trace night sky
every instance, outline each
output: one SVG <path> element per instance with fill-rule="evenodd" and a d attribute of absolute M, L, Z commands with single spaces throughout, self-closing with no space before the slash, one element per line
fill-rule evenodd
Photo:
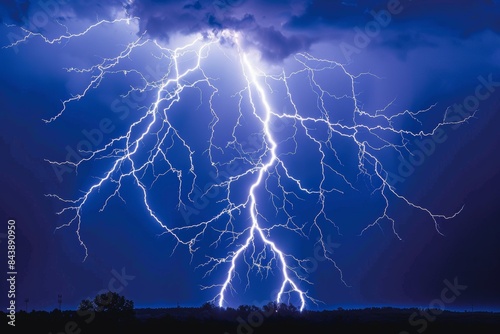
<path fill-rule="evenodd" d="M 329 192 L 325 201 L 327 214 L 339 229 L 327 221 L 319 219 L 324 240 L 346 284 L 334 264 L 324 259 L 318 245 L 319 231 L 311 223 L 320 208 L 317 196 L 290 197 L 294 205 L 286 204 L 304 235 L 280 227 L 271 230 L 269 237 L 286 253 L 308 261 L 307 270 L 297 269 L 311 284 L 299 281 L 300 288 L 322 303 L 307 301 L 306 309 L 330 309 L 339 307 L 426 306 L 441 295 L 446 280 L 468 286 L 447 309 L 500 309 L 500 1 L 377 0 L 313 1 L 313 0 L 245 1 L 245 0 L 185 1 L 136 0 L 125 1 L 1 1 L 0 45 L 7 46 L 32 32 L 54 39 L 68 33 L 79 33 L 101 20 L 131 19 L 129 23 L 102 24 L 87 34 L 59 42 L 45 43 L 38 35 L 9 48 L 0 49 L 1 267 L 5 269 L 7 220 L 16 220 L 18 308 L 29 298 L 29 308 L 51 310 L 57 307 L 57 295 L 63 295 L 63 309 L 75 309 L 82 300 L 112 287 L 141 307 L 199 306 L 217 296 L 219 290 L 201 288 L 224 283 L 230 263 L 220 263 L 208 276 L 211 266 L 198 266 L 208 261 L 234 253 L 244 236 L 232 245 L 225 234 L 219 243 L 217 231 L 233 224 L 237 232 L 251 225 L 248 209 L 235 214 L 232 224 L 227 225 L 227 216 L 211 225 L 198 239 L 194 253 L 164 232 L 145 207 L 141 188 L 130 177 L 123 180 L 120 196 L 110 198 L 104 210 L 99 211 L 114 190 L 113 182 L 92 194 L 81 215 L 80 236 L 88 251 L 78 242 L 77 223 L 58 229 L 72 220 L 72 213 L 57 214 L 66 204 L 47 194 L 75 200 L 100 180 L 113 162 L 113 157 L 90 160 L 76 169 L 47 162 L 89 157 L 84 141 L 94 151 L 126 133 L 154 102 L 155 90 L 125 95 L 131 88 L 145 86 L 140 74 L 159 81 L 170 70 L 169 59 L 158 48 L 176 49 L 203 35 L 202 43 L 227 31 L 237 32 L 242 50 L 259 70 L 259 79 L 269 94 L 270 108 L 281 114 L 292 114 L 292 106 L 281 81 L 262 76 L 300 70 L 303 54 L 344 64 L 345 69 L 354 74 L 373 73 L 355 79 L 360 108 L 372 115 L 386 107 L 389 115 L 435 107 L 419 115 L 420 123 L 408 116 L 399 117 L 392 126 L 416 131 L 432 131 L 443 120 L 464 123 L 443 125 L 432 138 L 405 136 L 406 149 L 373 150 L 384 141 L 401 142 L 401 136 L 380 134 L 370 149 L 383 161 L 389 184 L 413 203 L 448 217 L 464 209 L 451 220 L 438 219 L 437 229 L 429 215 L 390 195 L 389 213 L 394 222 L 384 219 L 359 235 L 383 213 L 385 204 L 376 178 L 358 174 L 358 146 L 337 136 L 331 140 L 342 163 L 338 164 L 331 150 L 325 159 L 352 184 L 352 188 L 335 172 L 329 172 L 325 187 L 340 190 Z M 153 212 L 169 227 L 194 225 L 212 218 L 224 209 L 225 189 L 210 189 L 203 197 L 208 185 L 251 168 L 259 158 L 268 159 L 262 127 L 243 96 L 239 119 L 238 99 L 246 94 L 236 48 L 230 39 L 220 39 L 203 58 L 204 73 L 218 87 L 216 92 L 207 83 L 185 90 L 168 112 L 169 119 L 193 150 L 196 178 L 190 173 L 189 154 L 177 137 L 160 148 L 183 174 L 184 182 L 180 187 L 175 173 L 167 173 L 155 181 L 155 176 L 167 170 L 165 160 L 142 174 Z M 271 130 L 280 143 L 278 151 L 291 173 L 312 189 L 321 182 L 321 154 L 301 129 L 295 133 L 292 121 L 275 118 Z M 249 273 L 241 260 L 225 305 L 263 304 L 273 300 L 281 284 L 279 265 L 271 270 L 258 272 L 255 267 Z M 85 69 L 119 55 L 133 40 L 150 41 L 134 50 L 105 76 L 97 89 L 70 104 L 54 122 L 43 122 L 61 112 L 62 102 L 83 91 L 98 71 L 80 73 L 70 69 Z M 262 226 L 286 224 L 286 214 L 271 204 L 284 200 L 276 180 L 285 173 L 281 168 L 267 179 L 266 186 L 257 190 Z M 304 73 L 290 79 L 290 92 L 301 115 L 316 118 L 319 115 L 318 90 Z M 349 77 L 338 68 L 315 72 L 326 89 L 340 96 L 348 94 Z M 352 101 L 332 102 L 325 106 L 332 121 L 352 124 Z M 231 188 L 231 201 L 244 202 L 257 173 L 249 173 Z M 155 135 L 147 135 L 136 161 L 144 161 L 153 147 Z M 224 164 L 218 177 L 207 155 L 213 126 L 213 159 Z M 193 52 L 180 57 L 179 67 L 186 69 L 195 64 Z M 1 307 L 7 307 L 5 279 L 1 283 Z M 213 107 L 218 113 L 215 127 L 208 98 L 214 93 Z M 323 140 L 321 124 L 309 127 L 311 132 Z M 182 198 L 192 211 L 179 209 L 179 188 Z M 375 126 L 375 119 L 359 117 L 359 123 Z M 293 181 L 282 181 L 288 189 L 298 190 Z M 236 135 L 239 145 L 226 145 Z M 200 80 L 199 72 L 186 80 Z M 297 304 L 297 295 L 291 294 L 290 302 Z M 261 115 L 263 106 L 257 102 L 257 113 Z M 318 60 L 306 64 L 320 67 Z"/>

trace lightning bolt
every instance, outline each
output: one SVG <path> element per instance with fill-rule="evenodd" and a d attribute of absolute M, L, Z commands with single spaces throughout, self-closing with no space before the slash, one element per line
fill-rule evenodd
<path fill-rule="evenodd" d="M 260 237 L 265 244 L 271 248 L 272 252 L 278 256 L 283 277 L 282 284 L 276 299 L 279 305 L 283 294 L 287 285 L 290 285 L 294 292 L 298 293 L 301 303 L 301 311 L 305 305 L 305 294 L 290 277 L 288 273 L 290 268 L 282 251 L 270 240 L 265 236 L 263 228 L 260 227 L 258 220 L 259 212 L 257 208 L 257 198 L 255 189 L 261 186 L 266 175 L 273 166 L 279 162 L 276 152 L 277 145 L 270 130 L 269 124 L 273 113 L 266 96 L 266 92 L 257 80 L 255 72 L 246 55 L 242 53 L 241 58 L 243 66 L 243 72 L 248 84 L 247 88 L 250 93 L 252 89 L 250 85 L 253 85 L 259 96 L 264 107 L 264 117 L 260 117 L 257 112 L 253 103 L 253 112 L 262 124 L 266 145 L 266 151 L 270 156 L 267 162 L 261 162 L 258 166 L 258 176 L 256 181 L 250 186 L 247 201 L 249 208 L 251 219 L 251 226 L 248 237 L 245 242 L 234 254 L 231 259 L 231 266 L 228 272 L 226 280 L 223 284 L 219 296 L 219 305 L 221 308 L 224 304 L 224 294 L 228 288 L 234 275 L 236 265 L 236 261 L 241 254 L 249 247 L 256 235 Z"/>
<path fill-rule="evenodd" d="M 76 225 L 76 235 L 85 252 L 84 261 L 90 254 L 81 234 L 83 212 L 92 197 L 99 197 L 100 191 L 111 187 L 110 194 L 103 199 L 100 211 L 104 210 L 112 199 L 118 198 L 125 202 L 121 194 L 126 180 L 131 179 L 141 195 L 141 200 L 151 219 L 176 241 L 173 253 L 179 245 L 186 246 L 193 257 L 199 248 L 199 244 L 209 229 L 218 235 L 212 246 L 225 242 L 234 249 L 222 257 L 210 256 L 196 268 L 207 268 L 206 276 L 221 268 L 225 277 L 222 283 L 201 287 L 219 290 L 213 300 L 221 307 L 227 306 L 227 294 L 236 290 L 233 285 L 241 261 L 246 265 L 247 288 L 250 284 L 250 274 L 255 271 L 264 277 L 277 270 L 280 284 L 275 299 L 279 305 L 287 297 L 296 296 L 302 312 L 308 301 L 317 303 L 302 286 L 312 283 L 298 271 L 306 268 L 306 261 L 284 251 L 273 236 L 275 230 L 287 230 L 307 239 L 314 230 L 324 257 L 331 262 L 345 285 L 344 274 L 333 258 L 332 252 L 325 242 L 326 230 L 332 228 L 340 233 L 339 228 L 326 210 L 331 193 L 343 194 L 342 187 L 357 188 L 347 174 L 338 150 L 340 143 L 348 141 L 356 148 L 357 177 L 367 177 L 373 186 L 373 194 L 380 196 L 384 203 L 377 217 L 360 231 L 360 235 L 385 221 L 389 222 L 395 236 L 400 239 L 395 220 L 390 214 L 390 204 L 397 199 L 428 216 L 440 234 L 439 221 L 454 218 L 462 209 L 451 215 L 437 214 L 404 196 L 388 181 L 389 175 L 380 157 L 383 151 L 391 151 L 402 154 L 411 138 L 431 136 L 441 127 L 465 122 L 472 118 L 453 122 L 447 120 L 448 111 L 444 112 L 443 119 L 427 130 L 420 118 L 434 110 L 434 105 L 424 110 L 390 113 L 391 102 L 382 109 L 371 112 L 364 110 L 356 88 L 359 79 L 372 73 L 351 74 L 343 64 L 327 59 L 317 58 L 308 53 L 299 53 L 292 58 L 294 70 L 266 73 L 250 60 L 241 33 L 226 30 L 197 35 L 183 46 L 171 50 L 143 34 L 129 44 L 117 55 L 88 68 L 68 68 L 69 72 L 91 74 L 91 80 L 83 91 L 63 101 L 61 110 L 44 122 L 51 123 L 62 117 L 72 103 L 85 98 L 90 91 L 98 88 L 108 75 L 134 76 L 141 84 L 133 85 L 124 97 L 136 92 L 153 92 L 153 103 L 136 110 L 142 113 L 123 134 L 112 139 L 100 148 L 86 152 L 87 156 L 77 161 L 46 161 L 57 166 L 71 166 L 77 170 L 82 164 L 94 161 L 109 161 L 109 168 L 78 198 L 68 199 L 55 194 L 46 195 L 63 203 L 63 208 L 56 214 L 70 216 L 58 229 Z M 194 201 L 199 176 L 195 162 L 199 155 L 182 132 L 171 119 L 174 108 L 188 90 L 199 90 L 201 104 L 205 101 L 211 114 L 208 145 L 204 153 L 218 176 L 224 166 L 239 164 L 244 170 L 210 186 L 203 195 L 214 189 L 222 189 L 224 196 L 217 202 L 223 206 L 215 215 L 205 220 L 181 226 L 164 222 L 155 211 L 151 202 L 149 189 L 162 177 L 168 174 L 174 176 L 178 185 L 178 210 Z M 207 74 L 205 62 L 217 48 L 222 54 L 236 51 L 243 81 L 241 89 L 232 95 L 238 102 L 237 118 L 225 146 L 217 142 L 218 135 L 228 129 L 220 126 L 222 116 L 217 110 L 215 100 L 220 90 L 216 79 Z M 302 149 L 302 139 L 314 146 L 319 157 L 319 181 L 313 185 L 293 172 L 294 158 Z M 124 68 L 124 64 L 138 49 L 154 50 L 157 59 L 168 64 L 167 69 L 160 78 L 152 79 L 139 68 Z M 7 47 L 14 47 L 33 38 L 39 38 L 49 44 L 74 40 L 103 25 L 131 23 L 135 17 L 110 21 L 100 21 L 79 33 L 68 33 L 53 39 L 24 29 L 25 36 Z M 294 202 L 302 200 L 301 196 L 315 198 L 320 207 L 311 222 L 303 221 L 293 213 Z M 260 144 L 250 149 L 241 144 L 240 130 L 245 127 L 243 120 L 249 117 L 258 125 Z M 298 78 L 307 78 L 304 87 L 315 96 L 316 106 L 306 111 L 300 106 L 292 82 Z M 349 90 L 337 96 L 320 77 L 327 73 L 347 81 Z M 285 93 L 289 109 L 278 112 L 270 98 L 275 88 Z M 332 100 L 353 106 L 348 118 L 337 119 Z M 287 137 L 278 139 L 271 125 L 276 121 L 286 122 L 290 133 Z M 422 126 L 418 131 L 401 128 L 402 119 L 411 119 Z M 269 202 L 281 219 L 277 224 L 264 210 Z M 184 154 L 186 162 L 180 162 L 174 152 Z M 195 59 L 191 66 L 181 62 L 184 58 Z M 240 200 L 236 195 L 243 187 L 245 196 Z M 233 156 L 229 161 L 220 161 L 224 154 Z M 341 182 L 341 187 L 332 186 L 332 180 Z M 203 98 L 202 92 L 209 92 L 208 100 Z"/>

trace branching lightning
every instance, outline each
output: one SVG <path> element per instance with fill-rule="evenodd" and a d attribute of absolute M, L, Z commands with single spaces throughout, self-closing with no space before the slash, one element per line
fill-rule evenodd
<path fill-rule="evenodd" d="M 437 214 L 402 195 L 388 180 L 389 175 L 380 157 L 381 152 L 392 151 L 399 154 L 408 147 L 409 138 L 431 136 L 441 127 L 458 123 L 447 121 L 447 114 L 429 130 L 409 130 L 400 127 L 400 119 L 409 118 L 417 122 L 435 106 L 414 112 L 407 110 L 392 114 L 388 112 L 390 105 L 374 112 L 364 111 L 356 88 L 358 79 L 371 73 L 351 74 L 343 64 L 304 53 L 294 55 L 295 71 L 282 70 L 279 74 L 266 74 L 250 60 L 239 32 L 219 31 L 196 36 L 190 43 L 171 50 L 144 34 L 128 44 L 115 58 L 107 58 L 90 68 L 69 68 L 69 72 L 92 74 L 91 80 L 82 92 L 62 102 L 62 109 L 44 122 L 51 123 L 63 117 L 69 105 L 86 97 L 90 91 L 97 89 L 109 74 L 136 75 L 143 84 L 134 86 L 126 95 L 136 91 L 154 92 L 154 101 L 146 108 L 136 110 L 141 116 L 130 125 L 126 132 L 116 137 L 78 161 L 47 161 L 51 164 L 76 168 L 96 160 L 110 160 L 110 167 L 77 199 L 67 199 L 55 194 L 46 195 L 61 202 L 65 206 L 56 214 L 70 217 L 59 228 L 74 226 L 78 240 L 85 251 L 85 260 L 90 253 L 81 234 L 84 212 L 91 197 L 99 198 L 101 187 L 112 187 L 113 192 L 102 200 L 101 212 L 113 198 L 123 199 L 121 193 L 126 179 L 132 179 L 141 195 L 141 200 L 151 219 L 176 241 L 175 249 L 180 245 L 185 246 L 193 256 L 208 229 L 217 232 L 218 237 L 213 246 L 228 240 L 232 250 L 222 257 L 210 257 L 197 267 L 208 268 L 207 275 L 221 269 L 224 273 L 222 283 L 202 287 L 219 291 L 213 299 L 221 307 L 227 306 L 227 294 L 235 291 L 233 284 L 240 265 L 246 266 L 247 283 L 253 270 L 265 276 L 277 272 L 281 280 L 274 300 L 279 304 L 292 295 L 300 302 L 300 311 L 305 308 L 307 301 L 316 302 L 303 286 L 312 283 L 298 270 L 305 267 L 306 261 L 286 252 L 273 238 L 274 230 L 287 230 L 306 238 L 313 232 L 319 236 L 317 244 L 321 247 L 322 255 L 332 263 L 345 286 L 344 276 L 325 240 L 325 228 L 340 230 L 328 213 L 328 197 L 332 193 L 342 193 L 341 187 L 332 187 L 330 179 L 340 180 L 343 185 L 355 190 L 354 182 L 338 167 L 343 165 L 338 153 L 338 142 L 348 140 L 356 147 L 358 177 L 367 177 L 374 186 L 373 194 L 380 196 L 384 203 L 377 217 L 362 230 L 361 234 L 385 221 L 389 222 L 395 236 L 400 239 L 396 223 L 389 210 L 392 201 L 398 200 L 427 215 L 441 234 L 439 221 L 454 218 L 461 210 L 451 215 Z M 219 202 L 224 207 L 209 219 L 181 226 L 165 221 L 156 213 L 151 201 L 149 188 L 160 178 L 168 174 L 177 178 L 178 209 L 192 201 L 200 173 L 195 162 L 196 153 L 187 137 L 171 121 L 172 110 L 183 98 L 185 90 L 196 89 L 204 93 L 203 102 L 207 104 L 213 118 L 208 128 L 211 134 L 204 154 L 217 174 L 222 166 L 239 163 L 245 166 L 244 170 L 211 186 L 207 192 L 214 188 L 223 189 L 224 196 Z M 223 113 L 213 105 L 219 90 L 218 80 L 207 75 L 205 62 L 215 48 L 224 48 L 224 52 L 237 52 L 244 87 L 232 96 L 239 101 L 239 110 L 230 110 L 239 116 L 232 128 L 218 126 Z M 300 140 L 309 141 L 316 149 L 320 159 L 316 162 L 321 173 L 314 187 L 294 173 L 289 161 L 300 149 Z M 168 70 L 158 79 L 152 79 L 136 68 L 123 69 L 122 63 L 138 50 L 146 47 L 154 49 L 162 55 L 158 59 L 168 63 Z M 100 21 L 79 33 L 63 35 L 53 39 L 24 29 L 25 37 L 9 45 L 14 47 L 32 38 L 39 38 L 49 44 L 78 39 L 101 25 L 131 23 L 132 18 L 111 21 Z M 239 134 L 242 119 L 250 116 L 259 127 L 261 146 L 250 150 L 243 146 Z M 297 102 L 300 97 L 289 84 L 298 76 L 307 77 L 304 89 L 308 89 L 317 97 L 313 112 L 301 110 Z M 319 209 L 310 223 L 291 213 L 294 204 L 302 196 L 316 199 Z M 338 96 L 324 85 L 317 76 L 326 73 L 339 73 L 349 82 L 350 90 Z M 347 101 L 352 105 L 351 119 L 335 120 L 330 100 Z M 278 111 L 269 97 L 275 86 L 285 91 L 289 110 Z M 277 120 L 285 121 L 292 133 L 288 138 L 277 140 L 271 124 Z M 286 219 L 276 222 L 261 209 L 270 205 Z M 220 131 L 229 131 L 232 138 L 224 147 L 214 140 Z M 178 63 L 188 53 L 197 60 L 185 70 Z M 173 149 L 183 152 L 188 161 L 182 163 L 173 158 Z M 231 153 L 233 158 L 222 163 L 217 157 L 222 153 Z M 243 200 L 235 200 L 234 192 L 243 188 L 245 195 Z M 154 176 L 153 182 L 148 182 L 147 172 Z"/>

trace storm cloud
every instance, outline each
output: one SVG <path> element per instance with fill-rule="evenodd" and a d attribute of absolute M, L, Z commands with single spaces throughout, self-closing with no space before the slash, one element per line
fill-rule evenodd
<path fill-rule="evenodd" d="M 398 8 L 397 15 L 392 15 L 391 23 L 372 45 L 394 46 L 396 48 L 411 49 L 416 42 L 432 45 L 432 41 L 427 41 L 425 36 L 413 32 L 421 30 L 437 35 L 454 35 L 458 38 L 466 39 L 475 34 L 485 31 L 499 32 L 500 28 L 498 0 L 460 1 L 444 0 L 437 1 L 425 0 L 416 1 L 406 0 L 281 0 L 275 1 L 253 0 L 130 0 L 126 1 L 112 0 L 105 1 L 85 0 L 57 0 L 17 1 L 11 0 L 0 3 L 0 13 L 4 22 L 39 28 L 32 24 L 37 14 L 40 21 L 41 13 L 46 13 L 53 20 L 62 21 L 74 19 L 87 19 L 91 21 L 97 18 L 106 18 L 111 19 L 119 13 L 126 12 L 129 16 L 139 18 L 139 34 L 146 33 L 151 37 L 168 43 L 172 35 L 178 33 L 187 35 L 195 33 L 228 29 L 244 32 L 243 36 L 246 46 L 258 49 L 264 59 L 273 62 L 278 62 L 298 51 L 307 51 L 315 42 L 340 38 L 344 33 L 351 34 L 354 27 L 364 27 L 368 22 L 373 21 L 376 13 L 387 11 L 391 7 Z"/>

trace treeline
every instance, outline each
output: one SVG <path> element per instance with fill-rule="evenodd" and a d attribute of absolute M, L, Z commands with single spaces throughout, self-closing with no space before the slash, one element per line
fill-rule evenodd
<path fill-rule="evenodd" d="M 453 312 L 434 309 L 369 308 L 357 310 L 307 311 L 300 312 L 292 305 L 270 303 L 262 307 L 244 305 L 237 308 L 222 309 L 207 303 L 198 308 L 133 309 L 133 303 L 117 295 L 101 295 L 92 300 L 82 301 L 78 310 L 70 311 L 55 310 L 51 312 L 39 311 L 25 312 L 21 311 L 16 314 L 16 329 L 27 332 L 58 334 L 110 333 L 147 333 L 160 330 L 164 332 L 176 332 L 222 334 L 256 334 L 292 332 L 309 334 L 332 333 L 381 333 L 385 334 L 442 333 L 454 332 L 461 333 L 500 333 L 500 314 L 485 312 Z M 3 313 L 3 319 L 7 319 L 7 313 Z"/>

